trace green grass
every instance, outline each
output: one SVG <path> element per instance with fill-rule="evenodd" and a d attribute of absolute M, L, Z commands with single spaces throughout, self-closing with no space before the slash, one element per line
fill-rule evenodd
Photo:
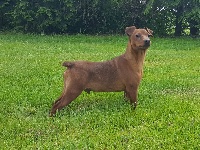
<path fill-rule="evenodd" d="M 127 37 L 123 36 L 85 36 L 81 35 L 73 36 L 46 36 L 32 35 L 10 34 L 0 34 L 0 41 L 0 123 L 0 149 L 86 149 L 131 149 L 192 149 L 197 150 L 200 146 L 200 72 L 199 64 L 200 56 L 200 44 L 199 39 L 183 38 L 152 38 L 152 45 L 147 54 L 144 69 L 144 76 L 139 91 L 139 101 L 137 109 L 134 111 L 130 109 L 129 103 L 123 101 L 123 92 L 111 93 L 92 93 L 89 95 L 84 92 L 74 101 L 53 118 L 48 118 L 48 113 L 51 107 L 52 102 L 60 95 L 63 87 L 63 80 L 62 75 L 65 68 L 60 65 L 64 60 L 82 60 L 101 61 L 110 59 L 123 53 L 125 50 L 127 42 Z"/>

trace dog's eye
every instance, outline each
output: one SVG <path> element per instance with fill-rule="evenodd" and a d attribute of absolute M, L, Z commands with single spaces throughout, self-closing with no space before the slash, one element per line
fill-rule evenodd
<path fill-rule="evenodd" d="M 136 37 L 139 38 L 141 36 L 137 34 L 136 33 Z"/>

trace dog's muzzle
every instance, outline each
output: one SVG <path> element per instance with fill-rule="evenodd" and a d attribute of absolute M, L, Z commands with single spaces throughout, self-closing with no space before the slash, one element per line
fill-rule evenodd
<path fill-rule="evenodd" d="M 145 47 L 149 47 L 150 45 L 150 40 L 144 40 L 144 45 Z"/>
<path fill-rule="evenodd" d="M 150 46 L 150 40 L 145 40 L 144 43 L 145 46 Z"/>

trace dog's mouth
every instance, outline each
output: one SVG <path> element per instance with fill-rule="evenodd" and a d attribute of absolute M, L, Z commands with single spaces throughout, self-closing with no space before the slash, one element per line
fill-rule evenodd
<path fill-rule="evenodd" d="M 149 41 L 145 41 L 143 45 L 138 47 L 141 47 L 139 48 L 147 49 L 150 45 L 150 39 Z"/>
<path fill-rule="evenodd" d="M 146 45 L 148 44 L 146 44 L 138 47 L 141 49 L 146 49 L 151 46 L 149 45 L 151 44 Z"/>

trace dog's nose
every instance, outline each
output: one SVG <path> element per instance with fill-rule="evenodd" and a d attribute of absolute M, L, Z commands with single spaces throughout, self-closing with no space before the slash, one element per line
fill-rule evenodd
<path fill-rule="evenodd" d="M 145 40 L 145 44 L 149 44 L 150 42 L 150 40 Z"/>
<path fill-rule="evenodd" d="M 148 46 L 150 45 L 150 40 L 144 40 L 144 44 Z"/>

